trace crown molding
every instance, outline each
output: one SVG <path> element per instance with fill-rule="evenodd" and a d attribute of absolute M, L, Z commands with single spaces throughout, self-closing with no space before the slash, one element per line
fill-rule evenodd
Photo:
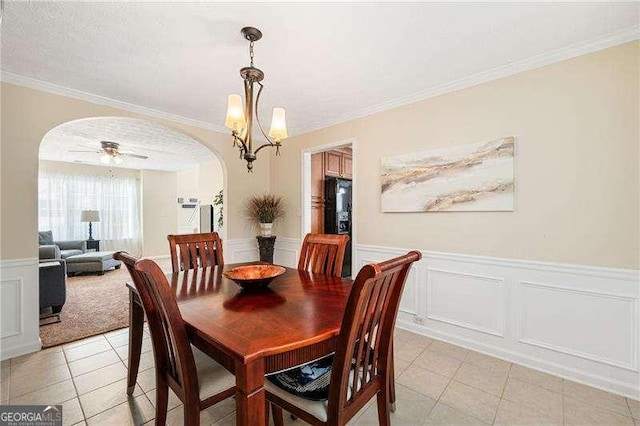
<path fill-rule="evenodd" d="M 334 118 L 298 128 L 291 134 L 300 135 L 331 126 L 373 115 L 377 113 L 396 108 L 505 77 L 604 49 L 635 40 L 640 38 L 640 26 L 631 26 L 608 34 L 518 61 L 514 62 L 466 77 L 418 91 L 406 96 L 400 97 Z M 142 106 L 78 90 L 9 72 L 0 70 L 0 80 L 5 82 L 85 101 L 184 124 L 226 134 L 229 132 L 224 126 Z"/>
<path fill-rule="evenodd" d="M 324 121 L 320 121 L 313 124 L 296 129 L 299 135 L 346 122 L 366 117 L 371 115 L 463 89 L 548 65 L 632 41 L 640 38 L 640 26 L 632 26 L 599 37 L 517 61 L 466 77 L 412 93 L 406 96 L 396 98 L 389 101 L 351 112 L 342 116 Z"/>
<path fill-rule="evenodd" d="M 105 106 L 121 109 L 127 111 L 171 121 L 187 125 L 222 133 L 229 133 L 225 127 L 208 122 L 194 119 L 171 113 L 114 99 L 71 88 L 37 79 L 1 70 L 0 77 L 1 81 L 50 93 Z"/>

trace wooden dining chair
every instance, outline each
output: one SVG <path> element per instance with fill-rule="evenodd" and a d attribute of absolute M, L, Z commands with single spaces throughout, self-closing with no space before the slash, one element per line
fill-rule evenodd
<path fill-rule="evenodd" d="M 222 247 L 222 243 L 218 233 L 211 233 L 192 234 L 174 235 L 168 235 L 173 272 L 178 272 L 189 269 L 195 269 L 199 267 L 206 267 L 224 264 Z"/>
<path fill-rule="evenodd" d="M 381 263 L 366 265 L 360 270 L 353 285 L 346 308 L 336 346 L 327 394 L 327 400 L 316 401 L 300 397 L 267 380 L 265 388 L 267 392 L 267 400 L 271 403 L 275 425 L 283 425 L 282 408 L 303 420 L 314 425 L 345 425 L 372 397 L 377 396 L 379 425 L 390 425 L 391 362 L 392 352 L 391 343 L 403 288 L 411 265 L 421 258 L 421 252 L 412 251 L 404 255 Z"/>
<path fill-rule="evenodd" d="M 125 264 L 132 278 L 141 300 L 149 325 L 152 340 L 156 371 L 156 425 L 164 425 L 166 421 L 168 403 L 169 387 L 184 404 L 184 425 L 199 425 L 201 411 L 235 394 L 235 377 L 220 364 L 190 344 L 182 317 L 180 313 L 174 293 L 160 267 L 152 260 L 138 260 L 124 252 L 118 252 L 113 256 Z"/>
<path fill-rule="evenodd" d="M 306 235 L 303 241 L 301 252 L 298 264 L 298 269 L 308 271 L 315 273 L 321 273 L 338 277 L 342 276 L 341 275 L 346 246 L 349 239 L 349 235 L 343 234 L 338 235 L 332 234 L 310 234 Z"/>

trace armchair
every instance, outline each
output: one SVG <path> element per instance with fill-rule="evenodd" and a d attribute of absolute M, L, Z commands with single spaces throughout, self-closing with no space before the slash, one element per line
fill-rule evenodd
<path fill-rule="evenodd" d="M 54 241 L 53 238 L 52 231 L 43 231 L 39 233 L 39 242 L 40 246 L 39 251 L 39 259 L 65 259 L 71 256 L 86 253 L 87 249 L 86 240 L 64 241 Z"/>
<path fill-rule="evenodd" d="M 53 316 L 58 317 L 56 322 L 60 322 L 60 315 L 62 308 L 66 301 L 66 265 L 64 260 L 60 259 L 54 260 L 41 260 L 39 267 L 39 303 L 41 320 Z"/>

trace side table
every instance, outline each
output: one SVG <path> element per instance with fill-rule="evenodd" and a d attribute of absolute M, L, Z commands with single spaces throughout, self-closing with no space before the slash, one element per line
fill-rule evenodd
<path fill-rule="evenodd" d="M 93 239 L 91 240 L 86 240 L 87 250 L 90 251 L 96 251 L 96 252 L 100 251 L 100 240 L 97 240 Z"/>
<path fill-rule="evenodd" d="M 258 243 L 259 247 L 260 261 L 264 262 L 273 263 L 274 249 L 275 241 L 277 236 L 257 236 Z"/>

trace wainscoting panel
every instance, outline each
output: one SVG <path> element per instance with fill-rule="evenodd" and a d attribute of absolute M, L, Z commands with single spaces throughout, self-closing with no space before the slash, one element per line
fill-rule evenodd
<path fill-rule="evenodd" d="M 397 326 L 428 336 L 615 393 L 640 399 L 640 376 L 638 369 L 640 346 L 640 315 L 638 306 L 640 298 L 640 271 L 582 266 L 423 251 L 423 259 L 415 265 L 405 287 Z M 407 253 L 409 249 L 356 245 L 355 271 L 367 263 L 376 262 Z"/>
<path fill-rule="evenodd" d="M 4 309 L 4 306 L 0 315 L 0 339 L 4 339 L 13 336 L 22 334 L 21 310 L 23 282 L 23 278 L 11 278 L 9 279 L 0 279 L 0 299 L 5 305 L 14 307 L 14 309 Z"/>
<path fill-rule="evenodd" d="M 505 311 L 504 306 L 504 279 L 438 269 L 434 268 L 427 268 L 427 318 L 494 335 L 504 337 Z"/>
<path fill-rule="evenodd" d="M 277 237 L 275 244 L 274 257 L 274 263 L 280 265 L 293 268 L 297 268 L 297 265 L 300 253 L 300 249 L 302 244 L 302 240 L 290 238 L 285 238 Z"/>
<path fill-rule="evenodd" d="M 243 239 L 230 239 L 223 242 L 224 246 L 224 253 L 225 263 L 233 263 L 250 262 L 259 260 L 259 252 L 256 238 L 245 238 Z"/>
<path fill-rule="evenodd" d="M 39 272 L 37 259 L 18 259 L 14 260 L 0 260 L 0 359 L 6 359 L 39 350 L 41 346 L 39 335 L 39 300 L 38 277 Z"/>
<path fill-rule="evenodd" d="M 636 347 L 638 319 L 636 306 L 637 298 L 601 292 L 578 290 L 560 286 L 527 282 L 521 282 L 521 315 L 520 342 L 588 359 L 637 371 L 637 358 Z M 582 329 L 589 332 L 576 332 Z"/>

